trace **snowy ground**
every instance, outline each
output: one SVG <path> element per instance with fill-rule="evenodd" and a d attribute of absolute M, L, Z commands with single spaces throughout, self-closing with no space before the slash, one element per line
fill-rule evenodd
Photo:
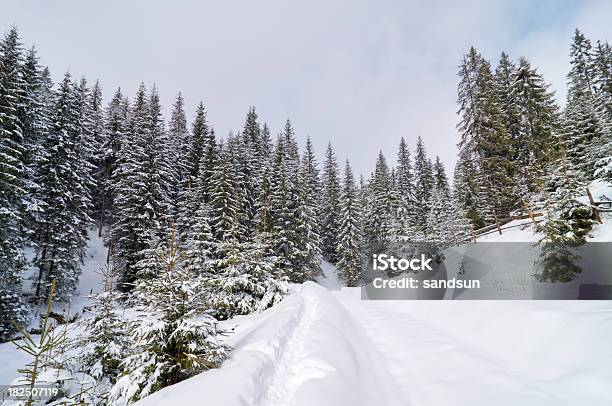
<path fill-rule="evenodd" d="M 471 301 L 361 301 L 358 287 L 330 291 L 310 281 L 275 307 L 260 315 L 245 318 L 245 326 L 238 325 L 232 340 L 235 348 L 231 358 L 219 369 L 207 372 L 154 394 L 137 404 L 144 406 L 179 404 L 183 405 L 198 404 L 198 399 L 206 398 L 210 404 L 234 406 L 243 405 L 280 406 L 325 405 L 415 405 L 422 406 L 453 405 L 480 406 L 501 405 L 542 406 L 612 404 L 612 394 L 609 389 L 612 378 L 612 346 L 603 338 L 612 335 L 612 305 L 606 302 L 499 301 L 495 302 Z"/>

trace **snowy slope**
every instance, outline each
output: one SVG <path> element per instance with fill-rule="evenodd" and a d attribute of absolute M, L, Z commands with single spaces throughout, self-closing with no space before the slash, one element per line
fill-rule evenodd
<path fill-rule="evenodd" d="M 612 404 L 609 386 L 612 381 L 612 346 L 603 338 L 612 335 L 612 306 L 607 302 L 555 302 L 539 301 L 511 302 L 361 301 L 358 287 L 329 291 L 312 283 L 307 283 L 276 307 L 249 321 L 247 328 L 236 333 L 235 350 L 229 360 L 219 369 L 204 373 L 154 394 L 138 403 L 142 406 L 181 404 L 196 405 L 202 399 L 217 405 L 303 405 L 332 406 L 375 405 L 462 406 L 519 405 L 524 406 L 597 405 Z"/>
<path fill-rule="evenodd" d="M 90 301 L 88 297 L 91 293 L 100 292 L 102 288 L 101 281 L 102 277 L 98 272 L 103 268 L 106 260 L 107 249 L 104 245 L 102 238 L 98 237 L 97 230 L 92 230 L 89 230 L 89 240 L 81 275 L 79 279 L 79 286 L 69 303 L 54 304 L 53 309 L 55 313 L 62 314 L 67 320 L 76 314 L 87 316 L 86 308 Z M 20 375 L 17 370 L 22 368 L 30 361 L 30 357 L 21 351 L 17 350 L 13 344 L 9 342 L 0 344 L 0 366 L 0 384 L 10 383 Z M 32 316 L 29 324 L 31 328 L 38 327 L 39 322 L 38 317 L 45 312 L 45 305 L 41 305 Z M 34 274 L 34 270 L 30 268 L 29 272 Z M 32 336 L 36 339 L 39 336 Z"/>

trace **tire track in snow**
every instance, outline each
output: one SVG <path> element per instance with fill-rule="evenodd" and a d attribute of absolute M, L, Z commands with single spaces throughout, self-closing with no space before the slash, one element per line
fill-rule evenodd
<path fill-rule="evenodd" d="M 304 295 L 302 311 L 298 317 L 298 321 L 290 336 L 280 350 L 268 383 L 268 387 L 262 398 L 258 404 L 262 406 L 288 406 L 292 404 L 292 400 L 296 392 L 303 382 L 309 378 L 300 374 L 300 364 L 309 357 L 304 347 L 308 341 L 309 333 L 313 323 L 319 316 L 318 310 L 319 303 L 316 297 L 311 295 Z"/>

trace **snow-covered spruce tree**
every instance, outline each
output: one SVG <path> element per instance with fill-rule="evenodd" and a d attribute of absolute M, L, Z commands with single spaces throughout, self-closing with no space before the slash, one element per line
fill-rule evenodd
<path fill-rule="evenodd" d="M 118 290 L 116 285 L 120 274 L 111 262 L 101 270 L 103 288 L 102 292 L 94 295 L 91 310 L 91 317 L 80 320 L 75 327 L 83 332 L 71 340 L 70 347 L 74 352 L 79 372 L 83 372 L 97 380 L 96 392 L 108 392 L 111 386 L 116 380 L 121 370 L 120 365 L 122 361 L 129 352 L 130 344 L 128 338 L 127 322 L 119 315 L 117 307 L 123 296 Z"/>
<path fill-rule="evenodd" d="M 188 128 L 186 114 L 184 110 L 184 100 L 181 92 L 179 92 L 172 107 L 168 128 L 164 138 L 164 157 L 165 169 L 168 185 L 168 207 L 166 210 L 170 220 L 176 222 L 179 216 L 180 207 L 182 203 L 180 194 L 186 178 L 188 169 L 188 162 L 186 158 L 188 155 L 188 149 L 190 145 L 190 136 Z"/>
<path fill-rule="evenodd" d="M 571 67 L 568 76 L 568 100 L 573 97 L 579 94 L 593 94 L 594 90 L 594 84 L 595 68 L 593 58 L 592 42 L 582 33 L 577 28 L 574 33 L 573 41 L 570 47 L 570 63 Z"/>
<path fill-rule="evenodd" d="M 585 184 L 572 162 L 562 157 L 552 165 L 543 190 L 543 202 L 546 215 L 545 221 L 538 226 L 538 231 L 543 234 L 540 244 L 540 255 L 538 261 L 537 277 L 543 282 L 567 282 L 573 280 L 581 270 L 577 265 L 578 258 L 572 250 L 576 247 L 586 243 L 586 238 L 594 223 L 592 209 L 576 199 L 583 193 Z"/>
<path fill-rule="evenodd" d="M 56 280 L 57 284 L 56 297 L 65 300 L 76 286 L 80 272 L 80 261 L 83 257 L 87 241 L 87 228 L 91 221 L 89 214 L 91 208 L 90 185 L 92 184 L 91 173 L 83 170 L 82 152 L 79 148 L 83 145 L 83 133 L 80 123 L 79 96 L 77 87 L 67 72 L 55 95 L 52 108 L 52 125 L 43 144 L 44 155 L 41 159 L 38 170 L 38 182 L 41 186 L 39 199 L 43 211 L 40 220 L 35 262 L 38 269 L 38 275 L 35 281 L 35 300 L 38 301 L 48 294 L 51 281 Z"/>
<path fill-rule="evenodd" d="M 102 130 L 98 161 L 98 171 L 97 175 L 98 189 L 100 194 L 98 198 L 99 214 L 99 221 L 98 226 L 100 235 L 104 225 L 113 225 L 117 214 L 115 204 L 115 199 L 118 193 L 116 189 L 118 185 L 116 175 L 119 165 L 119 159 L 121 152 L 121 145 L 126 136 L 128 128 L 128 102 L 121 92 L 121 88 L 118 88 L 106 109 L 105 115 L 104 126 Z M 124 154 L 128 152 L 123 151 Z"/>
<path fill-rule="evenodd" d="M 249 164 L 254 184 L 249 186 L 255 189 L 251 192 L 258 193 L 257 186 L 257 179 L 259 179 L 263 167 L 267 160 L 269 160 L 270 144 L 266 145 L 266 143 L 270 142 L 269 135 L 269 131 L 267 128 L 268 134 L 265 135 L 268 137 L 266 141 L 262 141 L 262 130 L 258 122 L 258 116 L 253 105 L 251 106 L 247 114 L 242 132 L 242 136 L 244 141 L 244 145 L 249 145 L 252 151 L 251 151 Z"/>
<path fill-rule="evenodd" d="M 605 119 L 608 124 L 612 123 L 612 47 L 606 42 L 597 41 L 593 57 L 593 62 L 594 74 L 593 83 L 595 91 L 598 95 L 601 102 L 605 110 Z"/>
<path fill-rule="evenodd" d="M 104 138 L 104 112 L 101 86 L 97 80 L 91 89 L 88 89 L 84 77 L 80 84 L 80 108 L 82 119 L 82 130 L 84 134 L 83 138 L 84 144 L 81 149 L 84 155 L 83 160 L 88 163 L 88 168 L 91 173 L 93 182 L 90 188 L 90 194 L 92 198 L 93 207 L 92 216 L 96 221 L 100 227 L 103 223 L 104 216 L 102 212 L 102 189 L 103 183 L 100 177 L 101 173 L 102 157 L 104 153 L 102 150 Z"/>
<path fill-rule="evenodd" d="M 122 274 L 120 287 L 124 289 L 129 288 L 136 280 L 138 271 L 136 265 L 143 257 L 143 251 L 152 248 L 151 244 L 155 239 L 157 230 L 161 229 L 166 219 L 167 197 L 165 165 L 163 163 L 163 129 L 160 120 L 159 100 L 156 92 L 152 91 L 148 101 L 145 87 L 142 83 L 130 108 L 128 128 L 122 143 L 117 170 L 113 174 L 114 190 L 117 194 L 114 201 L 116 217 L 110 232 L 116 248 L 114 252 L 116 263 Z"/>
<path fill-rule="evenodd" d="M 427 219 L 426 236 L 427 241 L 440 245 L 444 245 L 453 241 L 453 231 L 451 221 L 454 212 L 451 207 L 448 193 L 436 185 L 432 188 Z"/>
<path fill-rule="evenodd" d="M 209 133 L 205 138 L 203 155 L 199 165 L 197 181 L 197 193 L 204 202 L 211 203 L 212 199 L 213 182 L 212 181 L 216 168 L 220 159 L 220 145 L 217 143 L 213 127 L 211 127 Z"/>
<path fill-rule="evenodd" d="M 83 77 L 78 83 L 77 90 L 77 106 L 79 118 L 78 121 L 80 129 L 80 144 L 78 147 L 80 168 L 79 172 L 87 173 L 89 194 L 92 203 L 89 214 L 92 219 L 97 218 L 97 208 L 95 202 L 99 201 L 99 196 L 96 179 L 98 160 L 97 156 L 100 146 L 100 127 L 102 120 L 101 97 L 102 97 L 100 88 L 89 89 L 86 78 Z M 97 94 L 93 94 L 95 89 Z"/>
<path fill-rule="evenodd" d="M 392 238 L 393 224 L 394 197 L 390 178 L 389 169 L 382 151 L 379 154 L 374 173 L 369 183 L 367 210 L 366 212 L 365 229 L 369 231 L 366 235 L 368 250 L 368 254 L 370 253 L 383 251 Z"/>
<path fill-rule="evenodd" d="M 278 268 L 294 282 L 303 282 L 302 277 L 297 270 L 299 254 L 296 244 L 296 210 L 298 202 L 298 197 L 289 174 L 287 163 L 287 156 L 285 152 L 285 143 L 283 137 L 279 136 L 275 148 L 274 160 L 270 178 L 269 216 L 271 223 L 271 241 L 278 259 Z"/>
<path fill-rule="evenodd" d="M 420 227 L 425 227 L 428 208 L 428 203 L 433 185 L 435 181 L 433 177 L 433 169 L 429 164 L 424 143 L 420 135 L 417 140 L 415 155 L 414 173 L 415 175 L 415 198 L 416 202 L 415 211 L 415 217 Z"/>
<path fill-rule="evenodd" d="M 453 225 L 453 217 L 454 219 L 458 211 L 453 206 L 451 200 L 451 194 L 444 166 L 437 156 L 434 166 L 434 177 L 435 181 L 430 198 L 429 205 L 429 210 L 427 220 L 427 233 L 430 241 L 440 244 L 448 244 L 456 240 L 455 231 Z"/>
<path fill-rule="evenodd" d="M 300 258 L 299 262 L 305 279 L 311 279 L 320 273 L 321 247 L 319 234 L 320 230 L 318 214 L 320 213 L 320 205 L 319 207 L 320 193 L 317 165 L 313 148 L 309 138 L 308 137 L 297 179 L 298 197 L 298 204 L 296 208 L 296 220 L 297 224 L 296 235 L 297 239 L 296 244 L 300 252 Z"/>
<path fill-rule="evenodd" d="M 22 107 L 24 91 L 24 83 L 22 75 L 22 53 L 17 30 L 13 26 L 0 42 L 0 242 L 0 312 L 0 341 L 6 340 L 13 332 L 12 319 L 23 324 L 26 314 L 21 293 L 21 272 L 25 263 L 21 248 L 23 244 L 21 224 L 23 211 L 23 202 L 26 192 L 26 170 L 23 159 L 26 148 L 23 133 L 22 123 L 18 116 L 19 111 Z"/>
<path fill-rule="evenodd" d="M 415 196 L 415 191 L 414 176 L 409 149 L 403 137 L 402 137 L 399 145 L 397 163 L 396 177 L 394 188 L 394 192 L 396 196 L 396 229 L 392 233 L 398 236 L 405 236 L 414 234 L 414 226 L 417 221 L 417 215 L 418 203 Z"/>
<path fill-rule="evenodd" d="M 519 119 L 518 132 L 514 144 L 516 158 L 521 168 L 527 171 L 514 170 L 523 182 L 528 182 L 528 190 L 533 191 L 537 185 L 538 181 L 543 175 L 543 169 L 547 163 L 554 155 L 558 142 L 557 134 L 559 130 L 559 109 L 554 98 L 554 93 L 548 90 L 550 85 L 546 83 L 542 75 L 537 72 L 525 58 L 520 58 L 517 68 L 511 94 L 516 107 Z"/>
<path fill-rule="evenodd" d="M 270 239 L 273 224 L 270 209 L 272 191 L 271 178 L 272 171 L 271 164 L 268 164 L 263 167 L 260 179 L 258 202 L 258 211 L 256 219 L 257 229 L 257 233 L 265 239 L 266 238 Z"/>
<path fill-rule="evenodd" d="M 460 147 L 460 153 L 469 159 L 473 159 L 480 170 L 478 176 L 483 176 L 487 184 L 487 188 L 480 190 L 486 194 L 480 199 L 486 202 L 487 212 L 480 215 L 487 221 L 492 221 L 495 211 L 498 215 L 507 215 L 512 208 L 512 183 L 513 163 L 511 157 L 511 141 L 497 96 L 495 83 L 489 62 L 485 59 L 472 47 L 461 63 L 459 71 L 458 99 L 460 120 L 458 127 L 461 136 Z"/>
<path fill-rule="evenodd" d="M 36 198 L 39 194 L 40 185 L 36 182 L 36 170 L 39 160 L 42 155 L 41 144 L 48 131 L 50 125 L 49 114 L 51 89 L 53 84 L 48 82 L 49 78 L 44 75 L 45 70 L 40 67 L 38 57 L 35 49 L 31 48 L 26 55 L 22 70 L 24 82 L 24 100 L 19 111 L 19 119 L 22 124 L 25 148 L 22 157 L 25 174 L 25 181 L 24 186 L 26 193 L 22 202 L 22 227 L 29 240 L 33 238 L 37 227 L 38 217 L 41 212 L 40 205 Z"/>
<path fill-rule="evenodd" d="M 261 128 L 260 139 L 260 145 L 262 157 L 269 162 L 271 158 L 271 155 L 273 151 L 273 144 L 269 127 L 268 127 L 267 123 L 264 123 Z"/>
<path fill-rule="evenodd" d="M 439 192 L 444 193 L 447 197 L 450 193 L 450 190 L 448 180 L 444 166 L 439 157 L 440 156 L 436 156 L 435 162 L 433 166 L 434 178 L 434 184 L 437 188 Z"/>
<path fill-rule="evenodd" d="M 593 53 L 591 43 L 580 31 L 576 30 L 570 52 L 570 62 L 571 68 L 568 74 L 568 89 L 567 102 L 564 117 L 564 145 L 568 159 L 573 162 L 582 178 L 588 181 L 592 179 L 597 169 L 602 166 L 602 160 L 610 155 L 609 141 L 610 123 L 606 123 L 607 112 L 604 95 L 597 93 L 595 83 L 598 82 L 597 67 Z"/>
<path fill-rule="evenodd" d="M 236 185 L 236 170 L 231 154 L 227 145 L 220 145 L 219 160 L 211 179 L 211 206 L 212 230 L 216 241 L 223 241 L 231 239 L 237 228 L 237 222 L 240 200 L 236 194 L 237 190 Z"/>
<path fill-rule="evenodd" d="M 594 223 L 592 209 L 576 199 L 583 195 L 588 182 L 581 176 L 576 164 L 571 160 L 562 155 L 549 166 L 548 174 L 545 180 L 542 192 L 542 200 L 540 204 L 547 214 L 547 219 L 539 227 L 544 236 L 541 242 L 548 243 L 556 243 L 578 245 L 585 243 L 587 235 Z"/>
<path fill-rule="evenodd" d="M 200 102 L 197 108 L 191 131 L 188 135 L 187 143 L 184 148 L 184 156 L 178 158 L 184 161 L 184 173 L 177 203 L 178 207 L 177 229 L 179 234 L 184 236 L 191 226 L 193 213 L 197 210 L 203 198 L 198 179 L 206 150 L 210 130 L 207 122 L 206 111 L 202 102 Z"/>
<path fill-rule="evenodd" d="M 483 176 L 478 176 L 478 170 L 471 156 L 460 152 L 458 161 L 455 167 L 453 184 L 454 188 L 454 199 L 462 210 L 472 226 L 476 229 L 483 227 L 486 223 L 484 215 L 487 209 L 486 203 L 483 199 L 486 195 L 484 190 L 486 187 Z"/>
<path fill-rule="evenodd" d="M 184 242 L 181 244 L 184 248 L 185 256 L 185 264 L 196 273 L 200 275 L 208 274 L 212 272 L 212 258 L 216 248 L 210 224 L 211 220 L 210 208 L 208 203 L 202 201 L 192 215 L 189 228 L 185 230 Z"/>
<path fill-rule="evenodd" d="M 162 388 L 181 381 L 201 372 L 218 366 L 227 355 L 228 347 L 219 340 L 220 331 L 215 320 L 210 314 L 205 296 L 204 279 L 196 276 L 192 270 L 184 266 L 184 256 L 178 249 L 178 244 L 173 229 L 167 237 L 165 246 L 159 247 L 153 258 L 154 268 L 149 273 L 155 277 L 140 280 L 133 292 L 133 297 L 139 311 L 138 317 L 128 326 L 131 340 L 135 345 L 133 354 L 124 359 L 121 365 L 122 373 L 111 391 L 109 401 L 113 404 L 128 404 L 144 397 Z"/>
<path fill-rule="evenodd" d="M 227 319 L 237 315 L 242 315 L 262 311 L 280 301 L 287 292 L 286 280 L 275 271 L 277 257 L 271 256 L 266 246 L 257 241 L 251 242 L 240 242 L 235 238 L 219 243 L 218 254 L 219 259 L 214 263 L 215 275 L 209 282 L 212 290 L 210 301 L 216 317 L 222 319 Z"/>
<path fill-rule="evenodd" d="M 253 136 L 248 133 L 243 133 L 227 141 L 232 151 L 232 156 L 237 176 L 236 178 L 237 196 L 240 200 L 240 210 L 238 214 L 239 236 L 244 240 L 252 238 L 255 232 L 255 221 L 256 221 L 258 197 L 260 163 L 257 156 L 258 135 Z M 247 116 L 247 122 L 245 126 L 249 125 Z M 254 144 L 253 140 L 254 136 L 256 140 Z"/>
<path fill-rule="evenodd" d="M 514 88 L 517 75 L 517 69 L 515 64 L 505 52 L 502 52 L 497 66 L 495 70 L 494 77 L 495 94 L 499 103 L 507 133 L 509 134 L 513 146 L 512 151 L 513 157 L 517 157 L 517 154 L 521 149 L 519 134 L 520 119 L 518 109 L 517 100 L 513 93 Z"/>
<path fill-rule="evenodd" d="M 403 137 L 402 137 L 399 145 L 397 163 L 397 190 L 401 196 L 409 199 L 414 197 L 414 177 L 411 159 L 410 156 L 410 151 Z"/>
<path fill-rule="evenodd" d="M 329 142 L 326 152 L 323 167 L 321 186 L 321 247 L 323 255 L 327 260 L 333 263 L 337 262 L 338 258 L 337 252 L 340 202 L 340 186 L 338 174 L 338 166 L 332 145 Z"/>
<path fill-rule="evenodd" d="M 337 267 L 348 286 L 359 286 L 365 279 L 363 267 L 362 243 L 361 217 L 362 215 L 359 198 L 352 170 L 348 159 L 345 166 L 344 181 L 342 186 L 339 240 L 337 251 L 339 256 Z"/>
<path fill-rule="evenodd" d="M 292 282 L 301 283 L 314 277 L 319 271 L 320 250 L 317 232 L 316 205 L 315 201 L 318 197 L 313 187 L 315 182 L 314 178 L 315 168 L 314 156 L 303 159 L 301 168 L 295 165 L 295 159 L 294 155 L 297 144 L 294 138 L 292 129 L 288 138 L 286 128 L 284 133 L 280 135 L 277 141 L 272 165 L 269 178 L 269 197 L 268 210 L 259 215 L 260 229 L 264 229 L 262 221 L 270 221 L 270 232 L 268 239 L 278 259 L 278 267 Z M 262 190 L 268 188 L 263 185 Z M 262 207 L 266 208 L 265 201 Z"/>
<path fill-rule="evenodd" d="M 162 108 L 159 94 L 154 84 L 150 92 L 149 103 L 149 113 L 147 122 L 147 126 L 150 142 L 145 149 L 148 160 L 145 164 L 148 173 L 153 174 L 156 186 L 158 185 L 159 190 L 152 193 L 151 201 L 156 201 L 152 198 L 157 197 L 157 201 L 160 206 L 158 213 L 161 219 L 165 221 L 166 226 L 175 223 L 175 207 L 172 198 L 174 192 L 172 188 L 174 183 L 181 183 L 176 180 L 174 168 L 176 164 L 172 161 L 172 157 L 169 151 L 169 146 L 173 142 L 165 128 L 165 123 L 162 114 Z"/>
<path fill-rule="evenodd" d="M 286 154 L 286 161 L 288 172 L 290 176 L 290 179 L 294 179 L 297 175 L 299 168 L 300 162 L 299 149 L 294 130 L 291 121 L 287 119 L 281 135 L 283 141 L 285 154 Z"/>
<path fill-rule="evenodd" d="M 597 104 L 597 100 L 594 96 L 582 95 L 567 103 L 563 121 L 563 134 L 566 157 L 575 164 L 577 170 L 576 175 L 587 181 L 593 180 L 596 172 L 602 167 L 601 161 L 610 155 L 609 131 L 604 122 L 602 106 Z"/>

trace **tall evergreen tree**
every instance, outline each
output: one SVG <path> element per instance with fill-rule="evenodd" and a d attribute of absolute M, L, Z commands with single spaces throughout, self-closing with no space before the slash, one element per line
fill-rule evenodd
<path fill-rule="evenodd" d="M 201 101 L 197 108 L 191 131 L 188 134 L 183 156 L 179 157 L 184 163 L 184 172 L 177 204 L 179 208 L 178 210 L 177 227 L 179 235 L 186 235 L 187 231 L 191 225 L 192 214 L 200 207 L 200 203 L 204 200 L 202 191 L 198 179 L 208 146 L 210 134 L 210 130 L 207 122 L 206 113 L 203 103 Z"/>
<path fill-rule="evenodd" d="M 211 191 L 212 227 L 216 241 L 226 241 L 236 237 L 238 222 L 238 214 L 240 201 L 237 195 L 236 182 L 235 176 L 236 174 L 235 168 L 230 151 L 227 145 L 223 145 L 220 151 L 218 164 L 211 179 L 212 187 Z"/>
<path fill-rule="evenodd" d="M 459 113 L 461 117 L 458 127 L 461 136 L 460 147 L 463 155 L 473 155 L 480 170 L 480 176 L 484 176 L 488 185 L 482 200 L 487 201 L 487 211 L 484 218 L 491 221 L 497 211 L 506 214 L 512 209 L 511 200 L 513 164 L 511 158 L 511 140 L 505 124 L 505 119 L 497 99 L 495 82 L 489 62 L 485 59 L 472 47 L 464 57 L 460 66 L 458 92 Z"/>
<path fill-rule="evenodd" d="M 414 199 L 414 177 L 411 159 L 410 156 L 410 151 L 403 137 L 402 136 L 399 146 L 397 162 L 397 189 L 400 195 L 408 199 Z"/>
<path fill-rule="evenodd" d="M 291 275 L 294 271 L 293 267 L 297 260 L 295 241 L 295 214 L 297 203 L 296 195 L 292 192 L 293 187 L 290 178 L 287 162 L 287 155 L 285 151 L 286 146 L 283 137 L 279 136 L 275 148 L 274 160 L 270 180 L 270 187 L 269 210 L 271 222 L 271 227 L 274 249 L 279 257 L 278 264 L 282 271 L 291 278 Z"/>
<path fill-rule="evenodd" d="M 425 226 L 425 220 L 428 210 L 428 203 L 434 183 L 432 168 L 429 163 L 424 143 L 420 135 L 417 140 L 414 169 L 415 175 L 415 197 L 416 201 L 415 210 L 416 219 L 421 226 Z"/>
<path fill-rule="evenodd" d="M 84 143 L 84 134 L 79 123 L 81 118 L 79 90 L 67 72 L 54 98 L 53 107 L 52 127 L 43 145 L 45 154 L 41 161 L 38 171 L 40 178 L 38 182 L 42 185 L 40 199 L 44 212 L 41 218 L 40 231 L 35 262 L 39 270 L 38 277 L 35 284 L 37 301 L 48 294 L 53 279 L 57 282 L 56 296 L 63 299 L 68 297 L 76 286 L 80 272 L 79 263 L 83 257 L 87 239 L 87 227 L 91 220 L 89 216 L 91 205 L 90 186 L 93 182 L 89 171 L 83 170 L 83 153 L 80 149 Z"/>
<path fill-rule="evenodd" d="M 587 94 L 592 95 L 594 91 L 594 79 L 595 71 L 594 66 L 592 45 L 590 40 L 585 37 L 583 33 L 576 29 L 574 34 L 573 41 L 570 48 L 570 60 L 571 68 L 568 77 L 568 101 L 575 97 L 579 97 Z"/>
<path fill-rule="evenodd" d="M 115 201 L 117 217 L 112 227 L 112 239 L 116 247 L 115 254 L 118 268 L 122 274 L 121 280 L 123 289 L 131 287 L 137 278 L 138 270 L 136 264 L 144 258 L 144 253 L 157 241 L 156 234 L 162 227 L 166 219 L 165 213 L 168 206 L 164 188 L 167 174 L 163 172 L 163 130 L 160 114 L 159 98 L 154 88 L 148 98 L 145 86 L 141 84 L 130 109 L 128 131 L 122 143 L 118 169 L 113 173 L 116 195 Z"/>
<path fill-rule="evenodd" d="M 610 127 L 606 120 L 607 115 L 605 97 L 596 93 L 597 88 L 596 83 L 600 83 L 597 73 L 601 72 L 594 56 L 591 43 L 580 31 L 576 30 L 570 50 L 570 62 L 571 68 L 568 74 L 568 92 L 565 112 L 563 144 L 568 158 L 577 164 L 577 172 L 583 180 L 590 181 L 593 177 L 597 161 L 608 156 L 610 152 L 607 140 Z"/>
<path fill-rule="evenodd" d="M 487 209 L 487 202 L 482 199 L 487 193 L 483 190 L 487 187 L 482 176 L 479 176 L 477 167 L 470 155 L 460 153 L 458 161 L 455 168 L 453 186 L 454 194 L 453 199 L 459 203 L 459 209 L 463 211 L 470 224 L 476 229 L 483 227 L 486 223 L 484 216 Z"/>
<path fill-rule="evenodd" d="M 165 134 L 164 147 L 164 160 L 167 164 L 168 197 L 169 201 L 168 214 L 174 221 L 178 220 L 181 203 L 179 200 L 181 191 L 188 175 L 188 164 L 187 157 L 189 154 L 188 148 L 190 147 L 190 135 L 188 130 L 186 114 L 184 108 L 184 99 L 180 91 L 174 102 L 170 117 L 167 133 Z"/>
<path fill-rule="evenodd" d="M 301 266 L 307 278 L 312 278 L 320 272 L 321 249 L 320 244 L 320 228 L 318 215 L 320 212 L 319 199 L 320 201 L 320 192 L 317 163 L 312 145 L 309 137 L 302 158 L 302 159 L 297 181 L 298 202 L 296 215 L 297 225 L 296 233 L 297 243 L 301 258 Z"/>
<path fill-rule="evenodd" d="M 321 245 L 323 256 L 334 264 L 338 259 L 337 251 L 340 207 L 340 186 L 338 174 L 338 166 L 334 150 L 330 142 L 327 148 L 323 167 L 321 191 Z"/>
<path fill-rule="evenodd" d="M 450 196 L 450 192 L 448 180 L 444 166 L 439 157 L 440 156 L 436 156 L 435 162 L 433 166 L 434 178 L 434 183 L 439 193 L 440 193 L 446 196 Z"/>
<path fill-rule="evenodd" d="M 517 68 L 515 64 L 505 52 L 502 52 L 499 62 L 495 70 L 494 78 L 495 92 L 496 97 L 500 106 L 503 117 L 503 123 L 510 138 L 512 145 L 511 158 L 516 159 L 522 149 L 519 128 L 521 120 L 519 114 L 519 109 L 517 97 L 514 93 L 515 83 L 517 76 Z"/>
<path fill-rule="evenodd" d="M 25 106 L 26 86 L 23 75 L 23 59 L 22 48 L 16 27 L 12 27 L 0 42 L 0 242 L 0 341 L 7 338 L 13 333 L 12 321 L 25 322 L 25 308 L 21 296 L 21 274 L 25 262 L 21 248 L 23 244 L 22 226 L 25 212 L 23 203 L 27 195 L 27 168 L 25 164 L 27 153 L 26 139 L 24 137 L 24 124 L 19 116 Z"/>
<path fill-rule="evenodd" d="M 118 193 L 116 178 L 116 171 L 118 170 L 120 154 L 128 154 L 126 150 L 122 151 L 122 142 L 127 139 L 126 133 L 128 130 L 128 102 L 121 92 L 121 88 L 118 88 L 106 109 L 104 125 L 99 153 L 98 170 L 97 178 L 100 193 L 98 205 L 100 209 L 99 226 L 100 236 L 104 225 L 108 225 L 112 226 L 116 218 L 115 199 Z"/>
<path fill-rule="evenodd" d="M 523 170 L 518 172 L 523 181 L 530 182 L 528 189 L 533 190 L 538 179 L 543 175 L 542 170 L 551 157 L 555 155 L 558 143 L 559 115 L 558 107 L 554 98 L 554 93 L 548 91 L 549 86 L 541 75 L 530 64 L 525 58 L 520 58 L 516 73 L 511 95 L 518 110 L 519 119 L 518 132 L 515 144 L 517 161 Z"/>
<path fill-rule="evenodd" d="M 347 159 L 344 174 L 344 179 L 342 188 L 341 211 L 339 233 L 338 252 L 339 260 L 337 264 L 338 269 L 346 282 L 347 286 L 358 286 L 365 278 L 363 267 L 362 243 L 361 216 L 362 216 L 358 193 L 350 164 Z"/>
<path fill-rule="evenodd" d="M 394 215 L 393 210 L 395 206 L 393 191 L 391 185 L 390 171 L 385 158 L 381 150 L 378 157 L 374 173 L 369 183 L 369 188 L 366 217 L 366 225 L 365 229 L 369 230 L 367 243 L 370 250 L 374 252 L 378 252 L 385 249 L 392 237 Z"/>

